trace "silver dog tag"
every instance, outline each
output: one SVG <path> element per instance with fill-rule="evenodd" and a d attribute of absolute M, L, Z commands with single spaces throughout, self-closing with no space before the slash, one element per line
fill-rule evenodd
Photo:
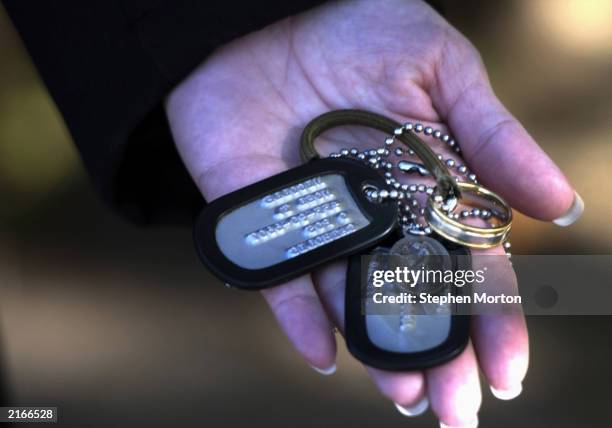
<path fill-rule="evenodd" d="M 378 247 L 368 256 L 351 256 L 348 264 L 345 309 L 345 335 L 348 349 L 357 359 L 370 366 L 386 370 L 416 370 L 441 364 L 458 355 L 467 345 L 469 330 L 469 316 L 457 314 L 457 308 L 446 303 L 441 303 L 419 298 L 422 294 L 440 296 L 450 293 L 457 295 L 462 291 L 443 280 L 430 280 L 423 276 L 415 276 L 419 272 L 450 272 L 469 269 L 469 254 L 465 248 L 428 237 L 408 235 L 400 239 L 390 248 Z M 413 276 L 403 276 L 408 269 L 412 272 Z M 392 273 L 387 276 L 379 272 Z"/>
<path fill-rule="evenodd" d="M 195 232 L 196 244 L 202 261 L 223 281 L 237 287 L 255 289 L 271 286 L 288 280 L 331 260 L 352 254 L 376 243 L 395 227 L 397 204 L 387 201 L 371 201 L 363 190 L 369 186 L 382 188 L 387 185 L 378 172 L 354 160 L 340 159 L 324 159 L 314 161 L 246 187 L 212 202 L 200 215 Z"/>

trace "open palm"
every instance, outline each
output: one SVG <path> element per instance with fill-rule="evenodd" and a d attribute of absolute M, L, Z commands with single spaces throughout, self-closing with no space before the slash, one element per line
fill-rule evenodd
<path fill-rule="evenodd" d="M 208 201 L 300 163 L 298 142 L 301 129 L 310 119 L 330 109 L 357 108 L 383 113 L 400 121 L 413 120 L 434 124 L 446 123 L 462 146 L 464 158 L 485 185 L 501 194 L 516 208 L 529 215 L 546 220 L 557 218 L 571 206 L 575 194 L 562 174 L 495 97 L 477 52 L 457 31 L 421 1 L 370 0 L 332 3 L 277 23 L 224 46 L 202 64 L 168 97 L 167 108 L 173 134 L 184 162 Z M 381 391 L 394 402 L 416 413 L 415 405 L 427 397 L 441 422 L 451 426 L 464 426 L 476 420 L 481 398 L 478 376 L 479 363 L 490 385 L 501 395 L 517 395 L 528 364 L 527 333 L 523 316 L 483 316 L 474 317 L 471 342 L 461 356 L 442 366 L 419 372 L 393 373 L 367 368 Z M 283 330 L 309 364 L 324 371 L 334 367 L 336 345 L 332 325 L 343 326 L 344 266 L 340 262 L 321 270 L 263 292 Z M 384 136 L 351 129 L 327 134 L 317 147 L 329 151 L 343 147 L 378 147 Z"/>

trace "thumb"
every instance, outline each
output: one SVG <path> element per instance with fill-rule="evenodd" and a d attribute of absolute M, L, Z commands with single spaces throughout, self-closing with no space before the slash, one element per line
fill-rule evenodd
<path fill-rule="evenodd" d="M 460 143 L 466 161 L 479 176 L 483 183 L 503 196 L 511 205 L 527 215 L 544 220 L 551 220 L 564 227 L 577 220 L 584 208 L 584 204 L 561 171 L 532 138 L 520 123 L 513 117 L 496 97 L 490 85 L 483 65 L 477 52 L 468 44 L 462 48 L 448 49 L 441 57 L 431 94 L 433 103 Z"/>

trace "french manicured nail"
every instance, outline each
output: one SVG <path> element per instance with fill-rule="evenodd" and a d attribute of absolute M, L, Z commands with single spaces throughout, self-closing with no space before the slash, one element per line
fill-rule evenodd
<path fill-rule="evenodd" d="M 317 372 L 323 375 L 327 376 L 331 375 L 336 372 L 337 368 L 336 364 L 334 363 L 333 365 L 327 368 L 323 369 L 316 367 L 311 365 L 312 368 Z"/>
<path fill-rule="evenodd" d="M 418 416 L 422 414 L 427 410 L 429 406 L 429 402 L 427 397 L 424 397 L 423 399 L 414 405 L 409 407 L 405 407 L 398 404 L 394 403 L 398 411 L 403 415 L 409 417 L 414 417 Z"/>
<path fill-rule="evenodd" d="M 477 428 L 479 423 L 477 415 L 472 421 L 466 424 L 462 425 L 450 425 L 444 424 L 441 420 L 440 423 L 440 428 Z"/>
<path fill-rule="evenodd" d="M 584 211 L 584 202 L 580 196 L 576 191 L 575 193 L 574 200 L 571 206 L 567 212 L 560 217 L 552 221 L 557 225 L 565 227 L 569 226 L 575 222 L 580 218 Z"/>
<path fill-rule="evenodd" d="M 517 384 L 519 385 L 509 389 L 500 390 L 502 389 L 495 389 L 492 385 L 490 388 L 493 395 L 497 398 L 501 400 L 510 400 L 515 398 L 521 394 L 522 390 L 522 383 Z"/>

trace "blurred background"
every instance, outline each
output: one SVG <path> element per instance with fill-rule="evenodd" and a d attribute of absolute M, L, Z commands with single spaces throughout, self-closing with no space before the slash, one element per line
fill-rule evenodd
<path fill-rule="evenodd" d="M 348 356 L 341 339 L 337 374 L 328 378 L 315 374 L 291 349 L 259 295 L 227 290 L 209 275 L 196 258 L 189 230 L 168 228 L 148 230 L 137 229 L 109 211 L 94 194 L 65 127 L 5 13 L 0 6 L 0 367 L 11 405 L 59 406 L 62 426 L 272 426 L 437 426 L 432 414 L 411 421 L 397 413 L 392 404 L 379 395 L 361 367 Z M 579 222 L 567 230 L 518 216 L 513 234 L 514 254 L 603 254 L 612 253 L 612 167 L 612 0 L 555 0 L 446 2 L 447 17 L 479 47 L 498 95 L 567 174 L 587 204 L 585 214 Z M 485 385 L 480 426 L 557 426 L 607 426 L 612 417 L 609 401 L 612 317 L 529 317 L 532 359 L 523 394 L 511 403 L 494 400 Z"/>

